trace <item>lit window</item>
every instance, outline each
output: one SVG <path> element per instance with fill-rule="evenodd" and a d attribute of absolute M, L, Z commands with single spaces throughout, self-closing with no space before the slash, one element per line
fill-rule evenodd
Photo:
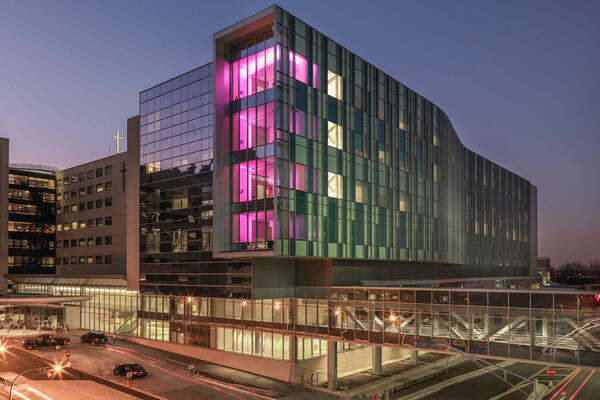
<path fill-rule="evenodd" d="M 328 197 L 339 198 L 339 199 L 343 198 L 342 181 L 342 176 L 328 171 Z"/>
<path fill-rule="evenodd" d="M 342 126 L 336 124 L 332 122 L 328 121 L 328 145 L 339 149 L 343 151 L 343 133 Z"/>
<path fill-rule="evenodd" d="M 105 183 L 105 190 L 108 191 L 112 190 L 112 182 L 110 181 Z"/>
<path fill-rule="evenodd" d="M 73 221 L 71 224 L 71 229 L 74 230 L 78 228 L 78 225 L 76 221 Z"/>
<path fill-rule="evenodd" d="M 80 222 L 79 220 L 79 228 L 82 229 L 86 227 L 86 225 L 85 220 L 81 220 Z"/>
<path fill-rule="evenodd" d="M 355 191 L 355 201 L 361 203 L 367 203 L 368 197 L 368 195 L 366 183 L 357 180 L 356 182 Z"/>
<path fill-rule="evenodd" d="M 96 186 L 96 190 L 97 194 L 98 192 L 102 192 L 104 190 L 104 186 L 101 184 L 97 184 Z"/>
<path fill-rule="evenodd" d="M 328 70 L 327 73 L 328 79 L 327 94 L 339 100 L 342 100 L 342 77 Z"/>

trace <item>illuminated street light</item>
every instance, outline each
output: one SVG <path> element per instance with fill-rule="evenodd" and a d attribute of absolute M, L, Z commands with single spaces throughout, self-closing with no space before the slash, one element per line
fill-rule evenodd
<path fill-rule="evenodd" d="M 247 301 L 245 300 L 243 300 L 241 304 L 242 306 L 246 306 L 247 305 Z"/>
<path fill-rule="evenodd" d="M 0 353 L 2 353 L 6 351 L 6 347 L 2 345 L 1 347 L 0 345 Z"/>
<path fill-rule="evenodd" d="M 389 318 L 391 322 L 394 322 L 396 320 L 396 316 L 393 314 L 391 314 Z"/>
<path fill-rule="evenodd" d="M 26 373 L 32 371 L 42 372 L 43 371 L 49 371 L 48 374 L 48 378 L 50 378 L 52 374 L 51 373 L 52 370 L 58 373 L 62 370 L 62 366 L 60 365 L 57 365 L 53 366 L 43 366 L 26 370 L 18 374 L 12 382 L 10 387 L 8 400 L 12 400 L 12 396 L 13 388 L 17 379 Z"/>

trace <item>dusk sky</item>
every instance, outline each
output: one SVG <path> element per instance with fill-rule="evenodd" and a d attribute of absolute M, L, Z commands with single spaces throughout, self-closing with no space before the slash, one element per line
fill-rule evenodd
<path fill-rule="evenodd" d="M 539 255 L 551 257 L 553 266 L 569 260 L 589 261 L 600 256 L 600 111 L 600 1 L 353 1 L 302 1 L 280 1 L 279 5 L 438 105 L 447 113 L 465 146 L 531 181 L 538 188 Z M 106 156 L 115 130 L 125 133 L 126 118 L 138 114 L 138 92 L 208 62 L 212 59 L 212 34 L 272 4 L 274 1 L 128 1 L 42 2 L 2 0 L 0 8 L 0 136 L 11 138 L 11 161 L 45 164 L 63 168 Z"/>

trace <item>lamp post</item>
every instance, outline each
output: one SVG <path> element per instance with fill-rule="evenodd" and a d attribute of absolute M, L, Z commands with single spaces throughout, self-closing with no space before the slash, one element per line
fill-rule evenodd
<path fill-rule="evenodd" d="M 37 371 L 39 372 L 49 370 L 54 370 L 55 372 L 59 372 L 63 369 L 62 368 L 59 364 L 55 366 L 45 366 L 34 368 L 29 369 L 22 372 L 18 374 L 12 382 L 11 385 L 9 393 L 9 399 L 7 400 L 12 400 L 12 396 L 13 388 L 17 379 L 26 373 L 32 371 Z"/>

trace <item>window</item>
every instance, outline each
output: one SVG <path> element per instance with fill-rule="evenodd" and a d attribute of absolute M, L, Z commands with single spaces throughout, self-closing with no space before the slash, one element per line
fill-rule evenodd
<path fill-rule="evenodd" d="M 63 214 L 68 214 L 70 209 L 69 206 L 64 206 L 63 209 Z"/>
<path fill-rule="evenodd" d="M 89 179 L 93 179 L 94 177 L 94 171 L 92 170 L 88 171 L 87 172 L 87 177 L 88 181 Z"/>
<path fill-rule="evenodd" d="M 96 187 L 96 192 L 99 193 L 103 191 L 104 189 L 103 185 L 101 184 L 97 184 Z"/>
<path fill-rule="evenodd" d="M 80 238 L 82 239 L 79 239 L 79 247 L 85 247 L 86 243 L 85 239 L 84 238 Z"/>
<path fill-rule="evenodd" d="M 342 181 L 342 176 L 328 171 L 328 197 L 339 198 L 339 199 L 343 198 Z"/>
<path fill-rule="evenodd" d="M 76 264 L 77 262 L 77 258 L 75 256 L 71 256 L 73 257 L 70 257 L 70 264 Z"/>
<path fill-rule="evenodd" d="M 102 200 L 103 199 L 99 199 L 97 200 L 96 201 L 96 208 L 102 208 L 103 205 Z"/>
<path fill-rule="evenodd" d="M 70 243 L 71 245 L 71 247 L 75 247 L 77 246 L 77 242 L 76 239 L 71 239 Z"/>
<path fill-rule="evenodd" d="M 94 238 L 88 238 L 87 241 L 87 246 L 93 246 L 94 244 Z"/>
<path fill-rule="evenodd" d="M 77 192 L 74 190 L 70 192 L 71 194 L 71 198 L 76 198 L 77 196 Z"/>
<path fill-rule="evenodd" d="M 103 225 L 103 219 L 101 218 L 96 218 L 96 227 L 102 227 Z"/>
<path fill-rule="evenodd" d="M 112 181 L 109 181 L 105 183 L 105 190 L 108 191 L 112 190 Z"/>
<path fill-rule="evenodd" d="M 68 185 L 69 183 L 69 177 L 65 177 L 64 179 L 63 177 L 63 183 L 64 185 Z"/>
<path fill-rule="evenodd" d="M 87 227 L 90 228 L 94 227 L 94 220 L 92 219 L 88 219 L 87 222 Z"/>
<path fill-rule="evenodd" d="M 78 177 L 80 182 L 83 182 L 85 179 L 85 173 L 79 173 L 79 177 Z"/>
<path fill-rule="evenodd" d="M 64 192 L 63 193 L 63 200 L 65 200 L 69 199 L 69 193 L 70 192 L 66 191 Z"/>
<path fill-rule="evenodd" d="M 105 218 L 105 225 L 108 226 L 112 225 L 112 217 L 110 216 Z"/>
<path fill-rule="evenodd" d="M 94 207 L 94 201 L 88 201 L 87 204 L 87 208 L 88 210 L 92 210 Z"/>
<path fill-rule="evenodd" d="M 71 228 L 72 230 L 76 230 L 78 227 L 78 225 L 76 221 L 72 221 L 74 222 L 71 222 Z"/>
<path fill-rule="evenodd" d="M 112 243 L 112 236 L 106 236 L 105 239 L 105 244 L 107 245 L 111 245 Z M 100 239 L 102 239 L 101 237 Z"/>
<path fill-rule="evenodd" d="M 296 190 L 307 191 L 307 167 L 304 165 L 300 164 L 296 164 L 295 188 Z"/>
<path fill-rule="evenodd" d="M 87 263 L 89 264 L 93 264 L 94 262 L 94 257 L 92 256 L 87 256 Z"/>
<path fill-rule="evenodd" d="M 85 203 L 81 202 L 83 203 L 79 203 L 78 207 L 78 211 L 84 211 L 85 209 Z"/>
<path fill-rule="evenodd" d="M 86 191 L 85 187 L 81 187 L 80 189 L 79 187 L 79 194 L 80 198 L 81 196 L 85 196 L 86 195 Z"/>
<path fill-rule="evenodd" d="M 62 258 L 58 257 L 57 256 L 55 264 L 57 265 L 61 265 L 61 259 Z"/>
<path fill-rule="evenodd" d="M 111 168 L 111 166 L 107 166 L 106 165 L 105 170 L 104 172 L 106 176 L 111 175 L 112 166 Z"/>
<path fill-rule="evenodd" d="M 57 192 L 56 196 L 56 200 L 58 201 L 62 200 L 62 194 L 59 192 Z"/>
<path fill-rule="evenodd" d="M 343 150 L 343 131 L 342 126 L 336 124 L 328 120 L 328 145 L 332 147 L 339 148 L 337 149 Z"/>
<path fill-rule="evenodd" d="M 112 256 L 110 255 L 106 255 L 105 258 L 105 264 L 112 264 Z"/>
<path fill-rule="evenodd" d="M 70 226 L 68 223 L 64 223 L 63 225 L 63 229 L 64 231 L 68 231 Z"/>
<path fill-rule="evenodd" d="M 86 258 L 83 256 L 79 256 L 79 264 L 85 264 Z"/>
<path fill-rule="evenodd" d="M 95 244 L 96 242 L 96 246 L 98 246 L 102 245 L 103 241 L 103 237 L 96 237 Z"/>
<path fill-rule="evenodd" d="M 102 168 L 97 168 L 96 170 L 96 174 L 95 174 L 97 178 L 102 176 L 103 171 Z"/>
<path fill-rule="evenodd" d="M 106 198 L 104 203 L 105 207 L 108 207 L 112 206 L 112 198 L 108 197 L 110 198 Z"/>
<path fill-rule="evenodd" d="M 96 257 L 96 262 L 94 263 L 98 264 L 102 264 L 102 256 L 96 256 L 95 259 Z"/>
<path fill-rule="evenodd" d="M 356 181 L 355 192 L 355 201 L 361 203 L 367 203 L 368 198 L 367 185 L 363 182 L 358 180 Z"/>
<path fill-rule="evenodd" d="M 64 265 L 68 265 L 69 263 L 69 258 L 67 257 L 63 257 L 63 263 Z"/>
<path fill-rule="evenodd" d="M 88 186 L 87 189 L 87 194 L 93 194 L 94 192 L 94 187 L 92 186 Z"/>
<path fill-rule="evenodd" d="M 63 248 L 68 248 L 69 246 L 69 240 L 63 240 Z"/>
<path fill-rule="evenodd" d="M 80 229 L 84 229 L 86 227 L 86 223 L 85 220 L 80 220 L 79 223 L 79 227 Z"/>
<path fill-rule="evenodd" d="M 328 84 L 327 87 L 327 94 L 339 100 L 342 100 L 342 77 L 328 70 L 327 73 Z"/>
<path fill-rule="evenodd" d="M 71 210 L 72 212 L 76 212 L 78 211 L 78 207 L 77 204 L 73 204 L 72 206 L 71 204 Z"/>
<path fill-rule="evenodd" d="M 71 178 L 71 183 L 73 184 L 78 182 L 78 178 L 77 175 L 72 175 Z"/>
<path fill-rule="evenodd" d="M 57 224 L 56 228 L 58 232 L 62 231 L 62 226 L 61 224 Z M 60 209 L 56 210 L 59 211 L 57 214 L 60 214 Z"/>

